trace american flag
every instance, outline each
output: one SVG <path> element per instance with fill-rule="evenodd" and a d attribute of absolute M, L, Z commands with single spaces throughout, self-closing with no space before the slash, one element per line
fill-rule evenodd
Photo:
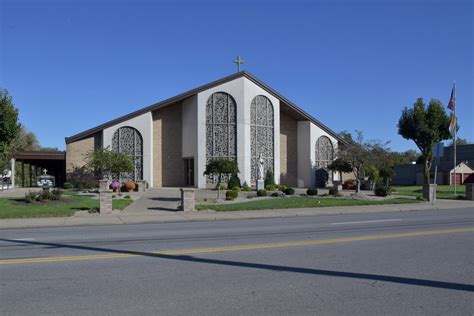
<path fill-rule="evenodd" d="M 453 84 L 451 95 L 449 102 L 447 107 L 452 111 L 456 110 L 455 109 L 455 85 Z"/>

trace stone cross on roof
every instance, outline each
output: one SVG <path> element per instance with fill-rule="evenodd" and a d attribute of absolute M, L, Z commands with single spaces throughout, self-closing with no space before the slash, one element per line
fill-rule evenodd
<path fill-rule="evenodd" d="M 237 56 L 236 60 L 232 61 L 237 64 L 237 71 L 240 72 L 240 65 L 244 63 L 245 61 L 240 58 L 240 56 Z"/>

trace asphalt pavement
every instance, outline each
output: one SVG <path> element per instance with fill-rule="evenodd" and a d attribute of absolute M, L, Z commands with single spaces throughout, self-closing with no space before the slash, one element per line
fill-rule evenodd
<path fill-rule="evenodd" d="M 42 228 L 1 230 L 0 235 L 0 314 L 9 315 L 65 314 L 70 315 L 141 315 L 145 314 L 204 315 L 426 315 L 440 314 L 472 315 L 474 311 L 474 214 L 471 208 L 449 210 L 397 212 L 238 220 Z"/>

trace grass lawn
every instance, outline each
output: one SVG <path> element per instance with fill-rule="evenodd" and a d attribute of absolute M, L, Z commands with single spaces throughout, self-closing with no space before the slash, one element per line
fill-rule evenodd
<path fill-rule="evenodd" d="M 302 197 L 292 197 L 288 198 L 276 198 L 252 201 L 232 204 L 202 205 L 197 205 L 195 208 L 199 210 L 210 209 L 217 211 L 232 211 L 255 210 L 281 209 L 300 208 L 326 207 L 329 206 L 346 206 L 369 205 L 399 204 L 410 203 L 417 203 L 418 201 L 412 199 L 396 198 L 376 201 L 372 200 L 354 200 L 338 198 L 324 198 Z"/>
<path fill-rule="evenodd" d="M 75 211 L 82 210 L 99 210 L 99 201 L 90 197 L 73 195 L 72 196 L 64 195 L 62 200 L 58 201 L 53 201 L 45 203 L 40 202 L 36 202 L 28 204 L 22 202 L 23 198 L 0 198 L 0 219 L 13 218 L 49 217 L 54 217 L 69 216 L 73 215 Z M 112 202 L 113 208 L 122 210 L 133 202 L 131 199 L 114 199 Z"/>
<path fill-rule="evenodd" d="M 437 190 L 437 198 L 442 199 L 457 199 L 457 195 L 465 196 L 465 185 L 456 185 L 457 193 L 456 197 L 454 194 L 454 185 L 438 185 Z M 393 194 L 396 194 L 410 196 L 420 196 L 421 198 L 422 192 L 422 186 L 392 186 Z"/>

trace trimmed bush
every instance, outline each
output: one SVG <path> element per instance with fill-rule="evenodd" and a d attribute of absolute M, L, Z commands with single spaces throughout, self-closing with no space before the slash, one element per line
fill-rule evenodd
<path fill-rule="evenodd" d="M 287 188 L 287 186 L 282 184 L 281 183 L 278 187 L 281 192 L 284 192 Z"/>
<path fill-rule="evenodd" d="M 131 199 L 131 196 L 129 195 L 127 195 L 122 198 L 126 199 Z"/>
<path fill-rule="evenodd" d="M 216 185 L 216 190 L 226 190 L 226 186 L 223 184 L 219 184 L 221 185 Z"/>
<path fill-rule="evenodd" d="M 242 187 L 242 191 L 247 191 L 245 192 L 252 191 L 252 190 L 251 188 L 245 181 Z"/>
<path fill-rule="evenodd" d="M 293 188 L 289 187 L 284 190 L 285 195 L 293 195 L 295 194 L 295 190 Z"/>
<path fill-rule="evenodd" d="M 306 194 L 310 196 L 314 196 L 317 195 L 318 192 L 316 188 L 308 188 L 306 192 Z"/>
<path fill-rule="evenodd" d="M 238 186 L 234 186 L 233 188 L 232 186 L 232 191 L 240 192 L 241 190 L 242 189 Z"/>
<path fill-rule="evenodd" d="M 271 170 L 267 170 L 264 181 L 265 188 L 266 187 L 269 185 L 271 185 L 275 186 L 275 182 L 273 172 Z"/>
<path fill-rule="evenodd" d="M 257 196 L 263 197 L 261 196 L 267 196 L 268 194 L 266 190 L 264 189 L 259 190 L 257 192 Z"/>
<path fill-rule="evenodd" d="M 278 197 L 281 195 L 277 192 L 275 192 L 271 194 L 271 197 Z"/>
<path fill-rule="evenodd" d="M 329 195 L 331 195 L 335 196 L 339 194 L 339 192 L 337 188 L 338 187 L 332 187 L 334 188 L 330 188 L 329 191 Z"/>
<path fill-rule="evenodd" d="M 65 190 L 69 190 L 73 188 L 72 183 L 70 182 L 64 182 L 63 187 Z"/>
<path fill-rule="evenodd" d="M 270 185 L 266 185 L 265 189 L 268 191 L 276 191 L 276 186 L 274 185 L 268 184 Z"/>
<path fill-rule="evenodd" d="M 232 190 L 226 192 L 226 200 L 233 200 L 238 197 L 239 193 L 239 192 Z"/>
<path fill-rule="evenodd" d="M 374 192 L 376 196 L 385 197 L 391 193 L 390 188 L 387 187 L 383 185 L 377 185 L 374 191 Z"/>
<path fill-rule="evenodd" d="M 234 187 L 241 187 L 241 183 L 240 179 L 237 174 L 232 174 L 228 182 L 227 187 L 232 189 L 232 191 Z"/>
<path fill-rule="evenodd" d="M 30 192 L 26 193 L 25 194 L 24 202 L 27 203 L 31 203 L 35 201 L 36 199 L 36 194 L 34 192 L 28 191 Z"/>
<path fill-rule="evenodd" d="M 50 200 L 61 200 L 62 196 L 62 191 L 59 189 L 54 189 L 51 191 Z"/>

